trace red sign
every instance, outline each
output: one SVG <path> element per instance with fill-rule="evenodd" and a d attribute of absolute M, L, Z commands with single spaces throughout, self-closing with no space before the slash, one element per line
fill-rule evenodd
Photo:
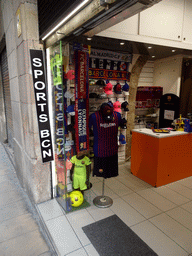
<path fill-rule="evenodd" d="M 81 51 L 79 51 L 78 54 L 78 61 L 79 65 L 78 74 L 78 99 L 82 98 L 85 99 L 86 97 L 86 67 L 87 69 L 86 64 L 87 64 L 86 61 L 86 53 Z"/>
<path fill-rule="evenodd" d="M 96 79 L 102 79 L 119 80 L 127 80 L 129 83 L 130 79 L 130 72 L 124 71 L 110 70 L 100 69 L 96 69 L 90 68 L 89 71 L 89 78 Z"/>

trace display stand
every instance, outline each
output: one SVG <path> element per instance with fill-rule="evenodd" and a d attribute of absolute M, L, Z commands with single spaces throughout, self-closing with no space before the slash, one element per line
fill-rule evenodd
<path fill-rule="evenodd" d="M 109 207 L 113 204 L 113 200 L 109 197 L 108 196 L 104 196 L 104 180 L 105 180 L 103 177 L 103 185 L 102 192 L 102 196 L 97 196 L 96 199 L 95 197 L 93 201 L 94 205 L 100 208 L 105 208 Z"/>

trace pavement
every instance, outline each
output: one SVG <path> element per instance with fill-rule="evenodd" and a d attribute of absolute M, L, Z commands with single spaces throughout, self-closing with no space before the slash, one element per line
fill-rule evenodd
<path fill-rule="evenodd" d="M 0 255 L 3 256 L 56 256 L 57 254 L 52 243 L 45 230 L 42 222 L 34 205 L 30 201 L 27 195 L 21 186 L 18 179 L 13 165 L 11 159 L 8 155 L 5 146 L 0 143 Z"/>

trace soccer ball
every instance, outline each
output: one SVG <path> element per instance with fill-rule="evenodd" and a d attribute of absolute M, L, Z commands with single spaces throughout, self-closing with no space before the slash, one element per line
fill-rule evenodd
<path fill-rule="evenodd" d="M 72 206 L 74 207 L 78 207 L 82 204 L 84 200 L 83 195 L 80 191 L 74 191 L 70 193 L 71 203 Z"/>

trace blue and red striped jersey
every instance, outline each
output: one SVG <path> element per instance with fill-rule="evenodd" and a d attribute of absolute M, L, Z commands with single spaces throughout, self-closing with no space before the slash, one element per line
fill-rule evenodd
<path fill-rule="evenodd" d="M 93 125 L 94 143 L 93 148 L 94 154 L 95 156 L 100 157 L 106 157 L 114 155 L 118 152 L 118 143 L 117 139 L 118 131 L 118 126 L 120 125 L 121 115 L 119 112 L 114 111 L 113 114 L 113 120 L 109 122 L 107 122 L 103 119 L 102 114 L 98 111 L 90 115 L 89 120 L 89 127 L 90 129 Z"/>

